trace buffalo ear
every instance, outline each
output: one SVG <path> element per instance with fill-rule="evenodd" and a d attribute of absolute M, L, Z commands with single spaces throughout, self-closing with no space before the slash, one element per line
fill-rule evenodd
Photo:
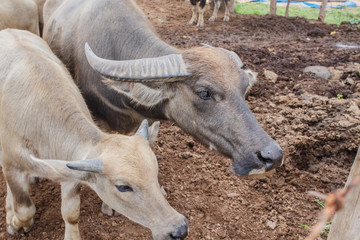
<path fill-rule="evenodd" d="M 244 70 L 248 78 L 248 85 L 245 91 L 244 97 L 245 95 L 246 97 L 246 95 L 252 87 L 256 82 L 257 80 L 257 75 L 258 75 L 257 73 L 250 70 Z"/>
<path fill-rule="evenodd" d="M 135 134 L 135 135 L 143 137 L 144 139 L 148 141 L 149 140 L 149 136 L 148 132 L 149 126 L 148 122 L 145 118 L 140 125 L 138 129 Z"/>
<path fill-rule="evenodd" d="M 158 135 L 160 122 L 159 121 L 155 121 L 149 128 L 148 132 L 149 136 L 149 142 L 150 146 L 153 146 L 156 141 Z"/>
<path fill-rule="evenodd" d="M 140 106 L 146 108 L 155 108 L 159 104 L 170 98 L 167 93 L 168 91 L 166 85 L 167 84 L 146 84 L 146 85 L 139 83 L 135 83 L 131 88 L 125 84 L 120 82 L 116 82 L 108 79 L 103 79 L 103 81 L 107 86 L 113 90 L 118 94 L 127 98 L 136 106 Z"/>
<path fill-rule="evenodd" d="M 149 142 L 150 146 L 152 146 L 155 142 L 158 134 L 160 122 L 158 121 L 154 122 L 149 128 L 148 120 L 144 119 L 141 124 L 140 126 L 135 134 L 144 138 Z"/>

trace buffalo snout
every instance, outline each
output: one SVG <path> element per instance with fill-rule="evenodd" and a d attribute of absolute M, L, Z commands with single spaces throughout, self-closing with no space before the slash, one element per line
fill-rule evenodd
<path fill-rule="evenodd" d="M 265 171 L 269 171 L 282 165 L 283 159 L 283 155 L 282 150 L 278 144 L 271 144 L 262 149 L 257 152 L 256 153 L 257 158 L 262 162 L 265 167 Z"/>
<path fill-rule="evenodd" d="M 261 174 L 272 170 L 276 168 L 281 166 L 284 158 L 282 150 L 279 145 L 275 142 L 274 142 L 259 149 L 250 151 L 246 153 L 240 157 L 236 159 L 233 164 L 233 168 L 235 173 L 242 176 Z"/>

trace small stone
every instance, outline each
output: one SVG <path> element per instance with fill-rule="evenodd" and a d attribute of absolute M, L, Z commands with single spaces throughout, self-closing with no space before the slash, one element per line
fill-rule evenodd
<path fill-rule="evenodd" d="M 266 225 L 272 229 L 275 229 L 276 225 L 276 223 L 271 221 L 267 221 Z"/>
<path fill-rule="evenodd" d="M 277 82 L 278 76 L 276 73 L 268 70 L 264 70 L 264 75 L 267 80 L 272 82 L 275 83 Z"/>
<path fill-rule="evenodd" d="M 182 154 L 181 152 L 181 156 L 183 159 L 187 159 L 193 156 L 192 155 L 190 152 L 183 152 Z"/>
<path fill-rule="evenodd" d="M 347 77 L 345 81 L 345 83 L 349 85 L 353 85 L 355 83 L 353 79 L 351 77 Z"/>
<path fill-rule="evenodd" d="M 349 60 L 354 61 L 360 61 L 360 54 L 357 54 L 350 56 Z"/>
<path fill-rule="evenodd" d="M 319 66 L 308 66 L 310 67 L 306 67 L 303 71 L 305 73 L 313 73 L 317 76 L 323 79 L 328 80 L 330 78 L 331 74 L 328 68 L 327 67 Z"/>
<path fill-rule="evenodd" d="M 231 198 L 232 197 L 236 197 L 241 195 L 237 193 L 227 193 L 227 196 Z"/>
<path fill-rule="evenodd" d="M 330 81 L 339 81 L 343 75 L 345 73 L 342 71 L 337 69 L 329 68 L 330 74 L 331 72 L 331 77 Z"/>

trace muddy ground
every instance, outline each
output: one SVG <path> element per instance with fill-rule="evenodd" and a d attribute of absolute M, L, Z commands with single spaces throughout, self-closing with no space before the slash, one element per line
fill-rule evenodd
<path fill-rule="evenodd" d="M 233 175 L 229 167 L 232 161 L 205 148 L 170 122 L 162 122 L 159 139 L 154 149 L 159 159 L 160 170 L 159 174 L 160 182 L 166 189 L 170 204 L 189 219 L 190 225 L 189 239 L 303 239 L 310 231 L 300 224 L 313 225 L 322 207 L 307 192 L 311 190 L 324 193 L 343 186 L 345 182 L 360 142 L 360 78 L 359 73 L 360 49 L 345 49 L 336 47 L 336 43 L 360 45 L 360 29 L 344 23 L 340 28 L 301 18 L 290 18 L 266 16 L 232 15 L 229 23 L 222 22 L 221 18 L 215 22 L 206 22 L 204 30 L 188 24 L 191 14 L 190 2 L 155 0 L 137 0 L 164 40 L 180 48 L 188 48 L 205 43 L 235 51 L 243 60 L 245 67 L 259 72 L 258 81 L 247 97 L 248 104 L 265 130 L 281 145 L 285 154 L 285 164 L 272 175 L 261 179 L 241 178 Z M 34 228 L 28 234 L 10 238 L 5 229 L 5 212 L 4 207 L 6 192 L 2 173 L 0 179 L 0 239 L 63 239 L 64 225 L 61 216 L 59 186 L 47 181 L 34 185 L 32 193 L 37 209 Z M 80 228 L 83 239 L 151 239 L 150 231 L 123 217 L 108 217 L 100 213 L 101 200 L 87 188 L 83 187 Z M 303 68 L 313 65 L 327 66 L 334 72 L 330 80 L 324 80 L 309 73 L 303 74 Z M 264 76 L 264 69 L 278 74 L 277 80 L 270 80 Z M 205 15 L 209 19 L 211 12 L 207 11 Z"/>

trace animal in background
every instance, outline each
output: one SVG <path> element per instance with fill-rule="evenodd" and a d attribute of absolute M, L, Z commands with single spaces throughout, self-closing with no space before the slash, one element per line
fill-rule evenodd
<path fill-rule="evenodd" d="M 204 9 L 206 2 L 206 0 L 190 0 L 190 1 L 192 5 L 192 17 L 190 21 L 189 20 L 189 24 L 197 24 L 198 27 L 204 27 Z M 214 0 L 214 8 L 212 16 L 209 19 L 209 21 L 215 21 L 217 17 L 218 11 L 221 5 L 221 0 Z M 223 20 L 223 21 L 228 22 L 230 19 L 230 11 L 229 6 L 230 0 L 223 0 L 224 2 L 225 10 L 225 14 Z"/>

